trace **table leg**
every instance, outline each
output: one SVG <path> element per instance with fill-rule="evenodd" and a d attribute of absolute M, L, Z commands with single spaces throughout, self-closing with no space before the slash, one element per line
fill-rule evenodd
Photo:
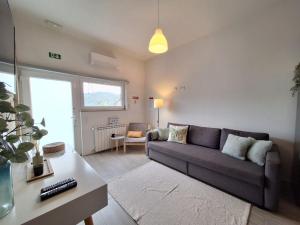
<path fill-rule="evenodd" d="M 116 140 L 116 150 L 118 153 L 119 141 L 119 140 Z"/>
<path fill-rule="evenodd" d="M 94 225 L 92 216 L 90 216 L 85 219 L 84 220 L 85 225 Z"/>

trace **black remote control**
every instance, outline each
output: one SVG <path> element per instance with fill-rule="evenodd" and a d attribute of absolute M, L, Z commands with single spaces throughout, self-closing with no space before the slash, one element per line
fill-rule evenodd
<path fill-rule="evenodd" d="M 41 193 L 40 196 L 41 201 L 43 201 L 56 195 L 73 188 L 77 186 L 77 182 L 75 180 L 70 182 L 69 182 L 61 186 L 55 188 L 46 192 Z"/>
<path fill-rule="evenodd" d="M 73 181 L 75 181 L 75 179 L 71 178 L 64 180 L 56 183 L 52 185 L 45 187 L 41 189 L 41 193 L 43 193 L 54 189 L 60 186 L 64 185 Z"/>

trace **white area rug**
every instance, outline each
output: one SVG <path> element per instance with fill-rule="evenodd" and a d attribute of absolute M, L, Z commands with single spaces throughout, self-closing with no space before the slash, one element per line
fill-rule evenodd
<path fill-rule="evenodd" d="M 152 161 L 115 179 L 108 184 L 108 190 L 113 197 L 128 213 L 138 224 L 145 225 L 246 225 L 248 220 L 251 206 L 250 204 L 187 176 L 158 163 Z"/>

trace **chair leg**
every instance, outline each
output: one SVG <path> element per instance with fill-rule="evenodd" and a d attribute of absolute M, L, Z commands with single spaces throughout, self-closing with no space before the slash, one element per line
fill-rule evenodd
<path fill-rule="evenodd" d="M 84 220 L 85 225 L 94 225 L 92 216 L 90 216 L 85 219 Z"/>
<path fill-rule="evenodd" d="M 120 141 L 116 140 L 116 152 L 118 152 L 119 146 L 119 142 Z"/>

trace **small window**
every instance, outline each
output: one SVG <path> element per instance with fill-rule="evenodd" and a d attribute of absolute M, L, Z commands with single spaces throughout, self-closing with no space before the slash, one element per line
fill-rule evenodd
<path fill-rule="evenodd" d="M 103 110 L 119 110 L 125 108 L 124 99 L 124 86 L 123 82 L 113 81 L 109 81 L 105 82 L 105 81 L 100 80 L 98 81 L 82 81 L 82 94 L 83 108 L 85 109 L 98 110 L 96 109 Z"/>

